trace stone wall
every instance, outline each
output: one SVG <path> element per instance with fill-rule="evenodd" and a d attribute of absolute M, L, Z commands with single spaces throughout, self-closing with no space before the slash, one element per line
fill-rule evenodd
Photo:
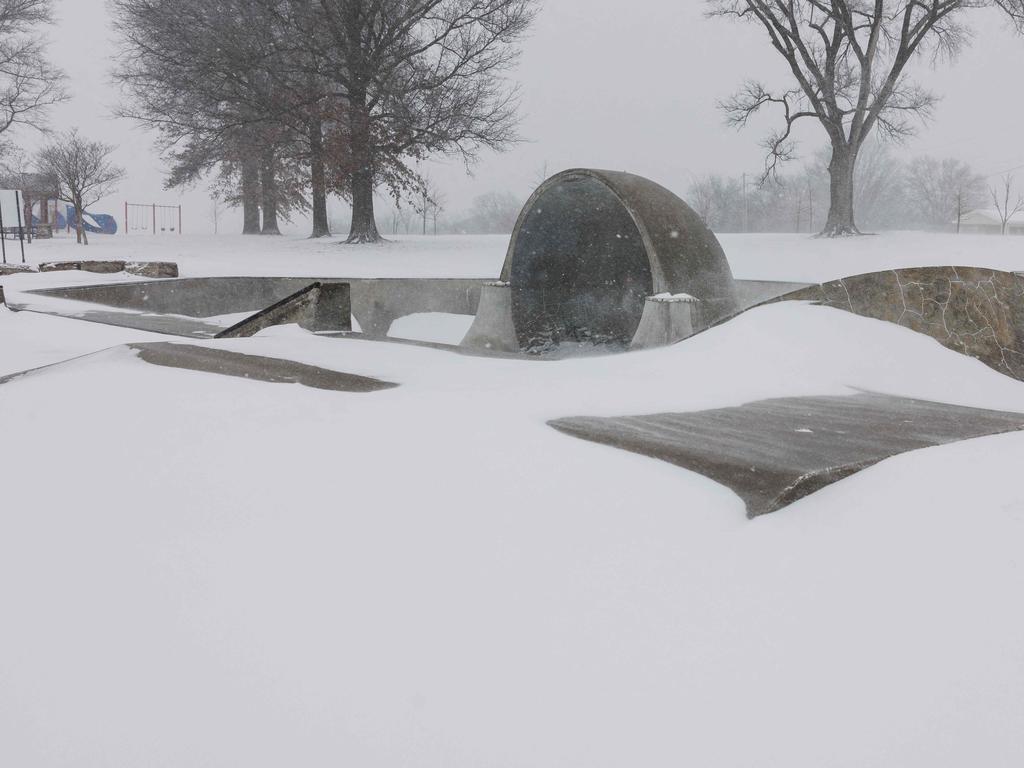
<path fill-rule="evenodd" d="M 1016 273 L 969 267 L 923 267 L 887 271 L 850 277 L 802 289 L 786 295 L 781 300 L 807 300 L 852 312 L 859 315 L 892 322 L 933 337 L 948 348 L 972 357 L 1013 378 L 1024 380 L 1024 277 Z"/>

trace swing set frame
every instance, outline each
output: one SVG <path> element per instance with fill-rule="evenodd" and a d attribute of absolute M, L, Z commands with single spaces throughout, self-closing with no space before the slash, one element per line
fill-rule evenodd
<path fill-rule="evenodd" d="M 125 235 L 130 235 L 133 229 L 130 225 L 133 220 L 142 223 L 141 227 L 135 227 L 136 232 L 139 229 L 146 230 L 145 222 L 151 213 L 152 227 L 152 234 L 158 234 L 157 223 L 158 211 L 161 219 L 161 224 L 165 225 L 170 221 L 171 227 L 161 226 L 159 231 L 164 232 L 169 229 L 172 234 L 176 231 L 173 225 L 174 213 L 177 212 L 177 234 L 182 234 L 182 205 L 135 204 L 126 201 L 124 207 L 124 226 Z"/>

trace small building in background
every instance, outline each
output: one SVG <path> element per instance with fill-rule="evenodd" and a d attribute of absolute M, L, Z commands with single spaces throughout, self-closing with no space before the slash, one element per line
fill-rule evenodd
<path fill-rule="evenodd" d="M 993 234 L 998 235 L 1002 233 L 1002 218 L 997 210 L 991 209 L 978 209 L 964 214 L 960 220 L 960 232 L 967 234 Z M 1024 235 L 1024 212 L 1013 214 L 1007 223 L 1006 230 L 1006 235 Z"/>

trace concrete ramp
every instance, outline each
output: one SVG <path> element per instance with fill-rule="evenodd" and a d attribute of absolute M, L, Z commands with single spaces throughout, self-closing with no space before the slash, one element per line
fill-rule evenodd
<path fill-rule="evenodd" d="M 774 512 L 835 482 L 900 453 L 974 438 L 1024 429 L 1024 414 L 972 408 L 863 392 L 852 396 L 789 398 L 758 401 L 737 407 L 695 412 L 607 418 L 567 418 L 549 422 L 554 428 L 573 436 L 656 458 L 704 475 L 730 488 L 746 502 L 748 517 Z"/>
<path fill-rule="evenodd" d="M 219 348 L 172 342 L 150 342 L 131 344 L 115 347 L 45 366 L 0 376 L 0 386 L 30 377 L 45 375 L 49 372 L 105 356 L 114 359 L 125 354 L 134 355 L 147 364 L 239 378 L 269 383 L 296 384 L 318 389 L 340 392 L 368 393 L 395 388 L 398 384 L 368 377 L 314 366 L 290 360 L 239 353 Z"/>
<path fill-rule="evenodd" d="M 336 371 L 283 359 L 238 353 L 222 349 L 177 343 L 156 342 L 127 345 L 131 349 L 137 351 L 139 358 L 150 364 L 222 375 L 272 383 L 300 384 L 313 388 L 343 392 L 368 393 L 397 387 L 397 384 L 358 375 Z"/>

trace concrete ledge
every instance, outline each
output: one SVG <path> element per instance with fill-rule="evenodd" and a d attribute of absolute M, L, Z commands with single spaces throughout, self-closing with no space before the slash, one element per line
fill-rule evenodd
<path fill-rule="evenodd" d="M 32 266 L 16 264 L 0 264 L 0 276 L 8 276 L 20 274 L 33 273 L 38 271 L 31 267 Z"/>
<path fill-rule="evenodd" d="M 142 277 L 155 278 L 177 278 L 179 274 L 178 264 L 170 262 L 125 262 L 124 272 Z"/>
<path fill-rule="evenodd" d="M 136 262 L 114 261 L 65 261 L 63 262 L 47 262 L 39 265 L 39 272 L 72 271 L 80 271 L 107 274 L 122 272 L 144 277 L 157 278 L 173 278 L 178 277 L 178 265 L 170 262 Z"/>
<path fill-rule="evenodd" d="M 125 262 L 121 261 L 68 261 L 64 262 L 51 262 L 41 263 L 39 266 L 39 272 L 70 271 L 82 271 L 107 274 L 124 271 L 125 267 Z"/>

